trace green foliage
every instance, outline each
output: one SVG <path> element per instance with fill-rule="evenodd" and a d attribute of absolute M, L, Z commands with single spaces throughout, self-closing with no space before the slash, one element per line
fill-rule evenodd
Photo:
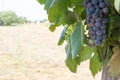
<path fill-rule="evenodd" d="M 69 26 L 66 26 L 61 33 L 60 40 L 59 38 L 58 45 L 62 45 L 65 39 L 66 32 Z"/>
<path fill-rule="evenodd" d="M 77 67 L 80 63 L 80 60 L 78 55 L 75 59 L 72 58 L 71 47 L 71 42 L 69 38 L 68 43 L 65 48 L 66 54 L 67 52 L 67 57 L 65 61 L 65 62 L 68 67 L 72 72 L 76 72 L 77 68 Z"/>
<path fill-rule="evenodd" d="M 97 74 L 99 70 L 100 71 L 102 67 L 101 63 L 98 58 L 98 54 L 96 50 L 98 49 L 95 49 L 93 57 L 90 59 L 90 69 L 92 73 L 93 76 L 95 76 L 96 72 Z"/>
<path fill-rule="evenodd" d="M 81 22 L 78 22 L 76 25 L 74 30 L 73 33 L 72 33 L 70 38 L 71 38 L 72 52 L 72 58 L 75 59 L 77 55 L 80 51 L 81 50 L 84 43 L 83 42 L 84 34 L 84 30 Z"/>
<path fill-rule="evenodd" d="M 91 58 L 92 53 L 94 52 L 94 48 L 92 48 L 88 46 L 83 46 L 79 54 L 80 58 L 80 60 L 81 62 Z"/>
<path fill-rule="evenodd" d="M 26 19 L 22 17 L 18 17 L 14 12 L 10 11 L 3 11 L 5 12 L 0 12 L 0 25 L 11 25 L 17 23 L 25 23 Z"/>
<path fill-rule="evenodd" d="M 57 26 L 61 26 L 59 25 L 65 26 L 61 34 L 60 38 L 58 42 L 58 45 L 62 45 L 64 41 L 67 41 L 67 44 L 65 49 L 66 51 L 67 57 L 65 61 L 65 62 L 67 66 L 72 72 L 76 72 L 78 64 L 79 66 L 80 64 L 80 63 L 88 59 L 90 60 L 90 69 L 92 73 L 92 74 L 94 77 L 96 73 L 102 69 L 102 67 L 107 65 L 111 58 L 113 54 L 112 48 L 117 45 L 119 45 L 120 47 L 120 0 L 107 0 L 105 1 L 109 1 L 109 16 L 108 14 L 109 19 L 109 23 L 107 27 L 107 38 L 105 42 L 106 43 L 102 45 L 97 47 L 89 47 L 89 43 L 88 45 L 86 36 L 88 35 L 86 28 L 86 24 L 85 21 L 86 13 L 85 9 L 83 6 L 83 1 L 85 0 L 38 0 L 39 3 L 45 5 L 44 9 L 46 10 L 48 14 L 48 18 L 51 24 L 52 24 L 49 29 L 53 32 L 55 30 Z M 112 65 L 112 73 L 114 69 L 114 68 Z M 67 28 L 66 26 L 67 24 Z"/>

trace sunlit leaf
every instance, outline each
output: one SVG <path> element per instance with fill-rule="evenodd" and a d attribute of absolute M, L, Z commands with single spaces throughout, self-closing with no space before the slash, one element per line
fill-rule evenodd
<path fill-rule="evenodd" d="M 71 71 L 75 73 L 77 69 L 77 67 L 80 63 L 79 57 L 77 57 L 74 59 L 72 59 L 71 49 L 71 45 L 69 40 L 65 48 L 67 55 L 67 57 L 65 61 L 66 65 Z"/>
<path fill-rule="evenodd" d="M 84 61 L 91 58 L 92 53 L 94 49 L 94 48 L 88 46 L 84 46 L 81 50 L 79 54 L 80 58 L 80 61 Z"/>
<path fill-rule="evenodd" d="M 114 5 L 116 10 L 120 13 L 120 0 L 114 0 Z"/>
<path fill-rule="evenodd" d="M 94 55 L 90 60 L 90 69 L 92 73 L 93 77 L 94 76 L 101 70 L 102 66 L 101 62 L 99 60 L 97 51 L 94 51 Z"/>
<path fill-rule="evenodd" d="M 76 26 L 71 36 L 71 40 L 72 50 L 72 58 L 75 59 L 78 53 L 79 53 L 83 46 L 84 32 L 83 27 L 81 22 L 78 22 L 76 25 Z"/>
<path fill-rule="evenodd" d="M 66 31 L 69 26 L 66 26 L 61 33 L 58 43 L 58 45 L 62 45 L 62 43 L 63 43 L 65 39 Z"/>

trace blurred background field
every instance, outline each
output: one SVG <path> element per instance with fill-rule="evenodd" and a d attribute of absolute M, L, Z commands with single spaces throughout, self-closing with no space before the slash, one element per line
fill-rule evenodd
<path fill-rule="evenodd" d="M 12 27 L 7 26 L 1 27 L 0 25 L 0 80 L 100 80 L 100 73 L 94 78 L 93 78 L 89 69 L 89 61 L 87 61 L 81 64 L 82 65 L 78 68 L 78 72 L 77 73 L 73 73 L 69 71 L 69 70 L 66 66 L 64 60 L 65 62 L 66 55 L 64 49 L 64 45 L 62 46 L 57 46 L 57 42 L 62 29 L 58 27 L 56 31 L 54 33 L 49 31 L 48 27 L 45 27 L 49 25 L 48 24 L 42 23 L 38 24 L 29 24 L 19 25 Z"/>

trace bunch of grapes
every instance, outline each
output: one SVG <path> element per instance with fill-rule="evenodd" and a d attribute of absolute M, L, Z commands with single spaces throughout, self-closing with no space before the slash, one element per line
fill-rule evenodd
<path fill-rule="evenodd" d="M 109 3 L 107 1 L 101 0 L 84 0 L 84 5 L 86 9 L 86 21 L 88 28 L 89 34 L 88 38 L 89 36 L 89 40 L 92 40 L 93 42 L 92 44 L 96 46 L 98 46 L 105 42 L 106 36 L 106 29 L 108 22 L 108 14 L 109 8 L 108 10 Z"/>

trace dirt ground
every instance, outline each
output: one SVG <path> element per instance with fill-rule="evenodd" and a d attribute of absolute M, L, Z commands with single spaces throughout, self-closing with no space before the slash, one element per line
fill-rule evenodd
<path fill-rule="evenodd" d="M 59 38 L 60 33 L 62 29 L 63 28 L 57 28 L 57 29 L 54 33 L 49 31 L 47 26 L 49 25 L 45 24 L 24 24 L 26 25 L 22 25 L 11 27 L 0 27 L 0 80 L 100 80 L 100 75 L 102 74 L 97 74 L 95 78 L 93 78 L 89 69 L 89 61 L 87 61 L 81 64 L 81 65 L 78 69 L 77 73 L 73 73 L 69 71 L 69 70 L 66 66 L 64 60 L 65 62 L 66 55 L 64 49 L 64 45 L 62 46 L 57 46 L 57 42 Z"/>

